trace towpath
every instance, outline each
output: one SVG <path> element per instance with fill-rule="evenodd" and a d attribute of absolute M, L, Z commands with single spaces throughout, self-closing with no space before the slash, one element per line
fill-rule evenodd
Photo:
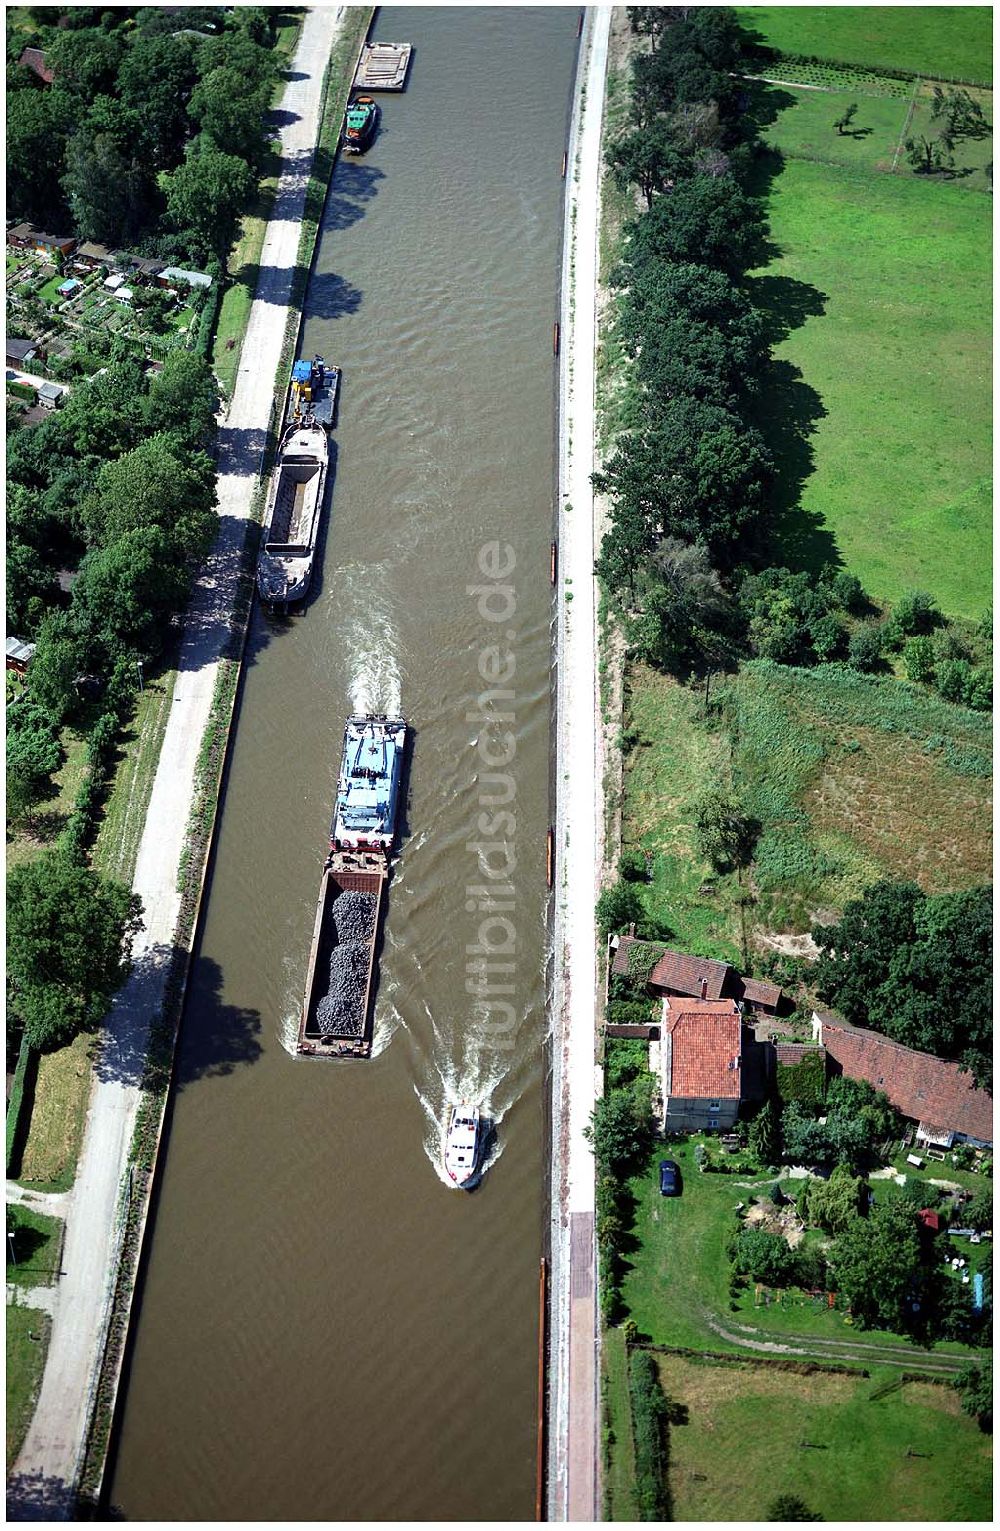
<path fill-rule="evenodd" d="M 138 1109 L 150 1018 L 161 1006 L 179 908 L 178 873 L 194 789 L 195 763 L 209 716 L 221 658 L 228 636 L 240 559 L 285 331 L 307 182 L 319 128 L 324 70 L 342 24 L 344 7 L 323 7 L 307 12 L 281 104 L 281 170 L 273 214 L 265 236 L 260 274 L 231 403 L 219 434 L 219 536 L 197 584 L 186 617 L 174 693 L 132 884 L 144 906 L 144 927 L 136 942 L 134 971 L 115 1001 L 99 1053 L 76 1181 L 65 1202 L 66 1228 L 62 1276 L 54 1292 L 51 1336 L 38 1404 L 8 1487 L 9 1518 L 57 1518 L 71 1515 L 110 1311 L 118 1251 L 120 1211 L 127 1190 L 129 1151 Z"/>
<path fill-rule="evenodd" d="M 601 131 L 611 8 L 599 7 L 586 11 L 568 156 L 570 181 L 564 240 L 560 408 L 558 655 L 557 860 L 553 1018 L 553 1143 L 550 1391 L 549 1518 L 589 1522 L 599 1518 L 599 1328 L 596 1269 L 594 1159 L 583 1133 L 602 1087 L 595 1061 L 597 967 L 595 911 L 602 828 L 596 653 L 595 508 L 590 476 L 595 466 L 595 363 Z"/>

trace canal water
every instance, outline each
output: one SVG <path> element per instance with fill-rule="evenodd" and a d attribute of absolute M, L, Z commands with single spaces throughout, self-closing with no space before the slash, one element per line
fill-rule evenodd
<path fill-rule="evenodd" d="M 345 369 L 322 567 L 306 612 L 282 626 L 255 613 L 204 921 L 180 1043 L 178 1079 L 110 1486 L 110 1500 L 130 1519 L 527 1519 L 534 1518 L 538 1279 L 545 1227 L 545 835 L 548 816 L 554 393 L 551 329 L 556 316 L 565 146 L 576 45 L 576 9 L 384 9 L 377 35 L 415 44 L 409 86 L 401 97 L 382 97 L 382 130 L 367 156 L 337 164 L 308 301 L 303 345 Z M 295 1060 L 289 1050 L 298 1017 L 345 716 L 354 708 L 400 709 L 415 728 L 402 846 L 391 888 L 376 1010 L 376 1057 L 356 1064 Z M 439 1165 L 441 1118 L 450 1099 L 478 1101 L 496 1126 L 485 1176 L 472 1194 L 446 1188 Z"/>

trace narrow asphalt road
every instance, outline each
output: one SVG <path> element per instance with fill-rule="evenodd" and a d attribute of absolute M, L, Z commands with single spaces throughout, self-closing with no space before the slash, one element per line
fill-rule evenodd
<path fill-rule="evenodd" d="M 209 716 L 221 655 L 228 636 L 241 550 L 285 332 L 305 192 L 319 125 L 323 76 L 341 21 L 343 7 L 320 7 L 307 13 L 282 102 L 281 171 L 275 207 L 265 238 L 260 275 L 232 401 L 219 436 L 218 537 L 187 610 L 174 694 L 132 883 L 144 906 L 144 928 L 135 942 L 135 969 L 115 1001 L 98 1057 L 76 1182 L 67 1199 L 63 1275 L 54 1293 L 52 1331 L 39 1400 L 8 1488 L 8 1514 L 17 1519 L 19 1489 L 28 1501 L 44 1483 L 50 1507 L 69 1515 L 80 1470 L 109 1315 L 118 1254 L 118 1230 L 150 1021 L 161 1006 L 179 908 L 178 873 L 192 800 L 196 758 Z"/>

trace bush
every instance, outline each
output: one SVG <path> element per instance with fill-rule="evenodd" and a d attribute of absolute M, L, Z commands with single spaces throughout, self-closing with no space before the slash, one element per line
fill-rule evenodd
<path fill-rule="evenodd" d="M 896 641 L 900 638 L 930 633 L 943 624 L 944 619 L 933 598 L 929 593 L 918 591 L 905 593 L 892 611 L 891 624 Z"/>
<path fill-rule="evenodd" d="M 856 628 L 848 643 L 848 663 L 854 669 L 864 673 L 871 673 L 879 667 L 882 659 L 884 636 L 881 624 L 874 622 L 866 622 Z"/>
<path fill-rule="evenodd" d="M 992 1380 L 992 1360 L 988 1358 L 983 1361 L 969 1361 L 955 1378 L 954 1385 L 960 1394 L 963 1410 L 977 1420 L 984 1432 L 990 1433 L 992 1429 L 993 1395 Z"/>
<path fill-rule="evenodd" d="M 598 926 L 605 935 L 626 930 L 630 924 L 638 924 L 644 919 L 645 909 L 639 894 L 633 886 L 624 882 L 620 882 L 602 891 L 597 901 L 596 914 Z"/>
<path fill-rule="evenodd" d="M 934 647 L 932 641 L 927 635 L 910 638 L 905 644 L 903 654 L 906 677 L 912 681 L 925 684 L 931 682 L 934 676 Z"/>
<path fill-rule="evenodd" d="M 743 810 L 742 806 L 729 794 L 717 788 L 711 788 L 696 802 L 694 814 L 695 839 L 698 850 L 717 869 L 733 866 L 745 866 L 751 859 L 761 828 L 759 821 Z"/>
<path fill-rule="evenodd" d="M 778 1064 L 776 1068 L 776 1089 L 783 1103 L 797 1101 L 811 1108 L 817 1109 L 822 1106 L 825 1097 L 826 1081 L 826 1067 L 824 1053 L 818 1052 L 805 1054 L 798 1064 Z"/>
<path fill-rule="evenodd" d="M 653 1123 L 648 1107 L 648 1092 L 644 1111 L 641 1097 L 632 1089 L 622 1087 L 609 1089 L 608 1093 L 597 1101 L 585 1134 L 592 1144 L 598 1168 L 603 1174 L 613 1177 L 625 1177 L 648 1156 L 652 1143 Z M 633 1082 L 637 1085 L 642 1081 L 637 1079 Z"/>
<path fill-rule="evenodd" d="M 640 1039 L 617 1038 L 611 1037 L 606 1040 L 605 1061 L 605 1070 L 608 1087 L 614 1089 L 624 1088 L 648 1069 L 648 1044 Z"/>
<path fill-rule="evenodd" d="M 826 1286 L 826 1261 L 821 1251 L 814 1246 L 801 1245 L 794 1253 L 794 1283 L 808 1291 L 824 1290 Z"/>
<path fill-rule="evenodd" d="M 969 1226 L 978 1231 L 992 1230 L 993 1216 L 993 1198 L 991 1185 L 985 1185 L 979 1189 L 965 1206 L 961 1214 L 964 1225 Z"/>
<path fill-rule="evenodd" d="M 734 1270 L 755 1280 L 777 1286 L 786 1285 L 793 1281 L 795 1272 L 795 1255 L 782 1236 L 770 1233 L 758 1227 L 740 1226 L 730 1242 L 729 1251 Z"/>
<path fill-rule="evenodd" d="M 608 1006 L 607 1017 L 609 1023 L 620 1025 L 649 1025 L 654 1021 L 654 1003 L 648 999 L 644 1000 L 631 999 L 612 999 Z"/>
<path fill-rule="evenodd" d="M 638 850 L 630 850 L 623 853 L 619 860 L 618 870 L 620 879 L 629 882 L 647 882 L 647 871 L 645 854 Z"/>

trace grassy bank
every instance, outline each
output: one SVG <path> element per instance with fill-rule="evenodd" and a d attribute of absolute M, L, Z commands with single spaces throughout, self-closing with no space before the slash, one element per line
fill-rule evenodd
<path fill-rule="evenodd" d="M 6 1274 L 7 1284 L 25 1288 L 51 1285 L 58 1267 L 63 1224 L 61 1220 L 35 1211 L 23 1205 L 14 1204 L 7 1207 L 7 1239 Z M 13 1233 L 13 1249 L 10 1241 Z"/>
<path fill-rule="evenodd" d="M 30 1124 L 22 1155 L 18 1180 L 43 1191 L 65 1191 L 73 1184 L 81 1144 L 92 1081 L 91 1060 L 96 1043 L 94 1036 L 82 1033 L 64 1048 L 40 1056 Z"/>
<path fill-rule="evenodd" d="M 693 805 L 715 773 L 728 774 L 728 741 L 718 726 L 706 722 L 701 695 L 641 664 L 628 669 L 622 739 L 625 766 L 622 828 L 623 850 L 638 849 L 653 852 L 651 883 L 637 886 L 650 913 L 668 924 L 674 945 L 711 957 L 738 962 L 740 958 L 739 889 L 734 877 L 718 877 L 694 846 Z"/>
<path fill-rule="evenodd" d="M 92 857 L 95 869 L 130 885 L 134 873 L 136 858 L 172 701 L 176 670 L 168 669 L 145 680 L 142 693 L 137 700 L 135 714 L 120 736 L 115 776 L 108 794 Z"/>
<path fill-rule="evenodd" d="M 48 1315 L 38 1310 L 9 1304 L 6 1311 L 6 1467 L 9 1472 L 23 1443 L 38 1394 L 44 1367 L 51 1324 Z"/>
<path fill-rule="evenodd" d="M 816 56 L 860 66 L 890 67 L 936 78 L 948 77 L 990 83 L 992 78 L 992 8 L 977 6 L 922 7 L 857 6 L 803 7 L 782 5 L 736 7 L 743 25 L 757 32 L 770 46 L 783 52 Z"/>
<path fill-rule="evenodd" d="M 635 1490 L 635 1458 L 628 1384 L 628 1355 L 622 1330 L 616 1328 L 605 1330 L 602 1339 L 602 1387 L 604 1406 L 604 1518 L 613 1521 L 633 1521 L 640 1519 Z"/>
<path fill-rule="evenodd" d="M 753 1363 L 738 1365 L 660 1355 L 657 1363 L 664 1391 L 687 1408 L 687 1424 L 670 1428 L 670 1480 L 676 1519 L 696 1521 L 761 1520 L 777 1494 L 796 1494 L 812 1511 L 831 1521 L 947 1521 L 988 1519 L 991 1505 L 991 1442 L 961 1410 L 957 1395 L 947 1385 L 905 1382 L 879 1397 L 881 1389 L 897 1380 L 878 1370 L 867 1379 L 815 1372 L 808 1376 Z"/>

